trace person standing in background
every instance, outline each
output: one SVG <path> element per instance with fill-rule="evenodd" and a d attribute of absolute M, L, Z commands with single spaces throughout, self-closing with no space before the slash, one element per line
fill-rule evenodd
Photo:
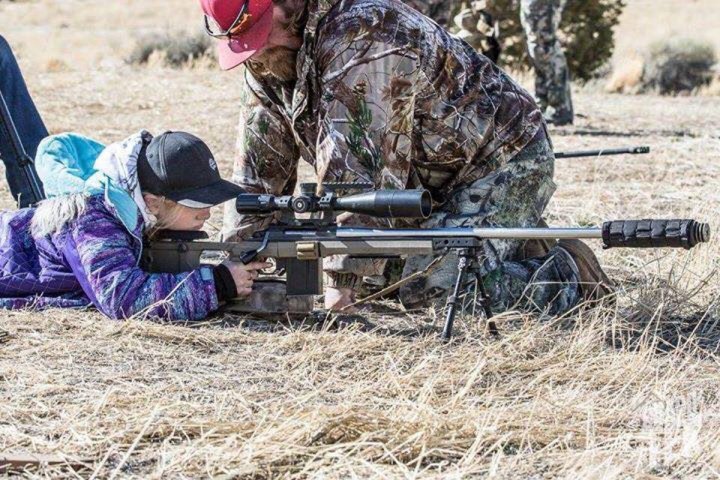
<path fill-rule="evenodd" d="M 533 63 L 536 76 L 535 83 L 535 96 L 547 122 L 558 126 L 572 124 L 574 118 L 570 84 L 570 75 L 567 62 L 557 36 L 558 30 L 566 0 L 521 0 L 521 21 L 527 37 L 529 54 Z"/>
<path fill-rule="evenodd" d="M 484 0 L 474 0 L 471 2 L 463 2 L 461 9 L 452 21 L 458 29 L 457 36 L 465 41 L 478 51 L 487 57 L 495 63 L 497 63 L 501 52 L 501 46 L 498 39 L 499 35 L 496 23 L 487 9 L 487 2 Z"/>
<path fill-rule="evenodd" d="M 39 142 L 48 136 L 48 132 L 29 93 L 16 59 L 8 42 L 0 35 L 0 92 L 6 103 L 21 142 L 29 157 L 34 159 Z M 24 176 L 21 168 L 17 163 L 10 160 L 14 154 L 10 137 L 6 133 L 5 128 L 0 124 L 0 157 L 5 165 L 7 181 L 14 199 L 23 207 L 29 205 L 28 200 L 33 198 L 33 194 L 29 184 L 23 181 Z M 34 166 L 30 164 L 30 168 L 34 170 Z"/>

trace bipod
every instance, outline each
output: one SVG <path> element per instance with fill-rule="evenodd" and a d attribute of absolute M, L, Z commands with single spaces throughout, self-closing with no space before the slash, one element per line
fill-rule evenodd
<path fill-rule="evenodd" d="M 458 303 L 462 302 L 461 295 L 470 293 L 465 285 L 468 272 L 472 272 L 476 279 L 477 291 L 474 301 L 479 297 L 485 316 L 488 331 L 493 335 L 499 334 L 496 323 L 492 319 L 493 315 L 490 306 L 490 300 L 482 280 L 481 272 L 476 253 L 477 248 L 463 248 L 458 251 L 458 272 L 452 294 L 448 297 L 446 305 L 446 320 L 442 335 L 443 340 L 447 341 L 451 340 L 454 321 L 457 311 Z"/>

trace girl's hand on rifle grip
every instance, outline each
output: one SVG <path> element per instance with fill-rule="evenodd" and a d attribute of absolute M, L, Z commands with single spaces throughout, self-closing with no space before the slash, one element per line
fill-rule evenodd
<path fill-rule="evenodd" d="M 236 285 L 238 296 L 243 297 L 250 295 L 254 281 L 258 278 L 260 271 L 270 267 L 272 264 L 265 262 L 254 262 L 247 264 L 229 261 L 222 262 L 229 270 Z"/>

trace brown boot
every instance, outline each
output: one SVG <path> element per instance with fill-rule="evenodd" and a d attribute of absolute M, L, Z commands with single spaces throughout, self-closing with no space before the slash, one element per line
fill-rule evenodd
<path fill-rule="evenodd" d="M 585 301 L 597 301 L 606 296 L 614 293 L 615 285 L 607 276 L 602 269 L 593 251 L 583 241 L 576 239 L 564 239 L 559 241 L 558 246 L 567 251 L 574 260 L 578 268 L 580 277 L 581 287 L 581 292 Z"/>

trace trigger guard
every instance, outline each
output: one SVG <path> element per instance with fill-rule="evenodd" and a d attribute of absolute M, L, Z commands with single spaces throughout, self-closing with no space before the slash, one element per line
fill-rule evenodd
<path fill-rule="evenodd" d="M 261 270 L 261 272 L 267 275 L 276 275 L 280 274 L 279 272 L 285 269 L 279 269 L 278 267 L 278 263 L 276 259 L 272 257 L 269 257 L 264 259 L 265 262 L 271 263 L 271 266 Z"/>

